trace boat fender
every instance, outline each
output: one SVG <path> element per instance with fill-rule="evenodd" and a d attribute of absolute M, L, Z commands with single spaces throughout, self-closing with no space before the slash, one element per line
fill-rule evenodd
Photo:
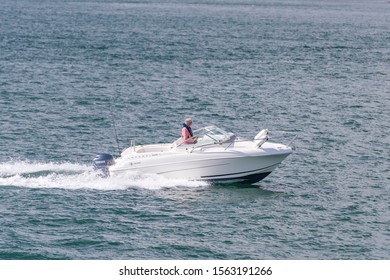
<path fill-rule="evenodd" d="M 94 157 L 93 162 L 94 169 L 95 171 L 99 171 L 103 177 L 108 177 L 109 175 L 109 166 L 113 165 L 115 162 L 113 156 L 109 154 L 105 153 L 102 153 L 98 154 Z"/>
<path fill-rule="evenodd" d="M 264 129 L 260 131 L 254 138 L 255 142 L 257 147 L 261 147 L 261 145 L 262 145 L 269 139 L 268 134 L 268 129 Z"/>

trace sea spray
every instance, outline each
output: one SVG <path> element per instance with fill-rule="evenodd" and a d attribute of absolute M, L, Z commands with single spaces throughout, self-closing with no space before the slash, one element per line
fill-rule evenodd
<path fill-rule="evenodd" d="M 139 174 L 135 172 L 114 177 L 102 178 L 99 173 L 94 171 L 92 167 L 83 164 L 73 163 L 59 163 L 51 162 L 47 163 L 23 161 L 13 161 L 0 164 L 0 186 L 9 186 L 33 188 L 52 188 L 75 189 L 117 190 L 121 190 L 134 187 L 148 189 L 155 189 L 179 187 L 191 187 L 208 186 L 206 182 L 191 181 L 178 179 L 168 179 L 156 174 Z"/>

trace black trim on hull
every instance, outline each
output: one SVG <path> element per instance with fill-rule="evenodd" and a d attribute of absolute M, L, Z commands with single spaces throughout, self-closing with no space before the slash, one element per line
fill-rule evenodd
<path fill-rule="evenodd" d="M 272 165 L 264 168 L 247 171 L 238 172 L 234 173 L 230 173 L 224 174 L 215 175 L 201 176 L 202 179 L 211 180 L 213 180 L 213 178 L 218 179 L 214 177 L 229 176 L 243 174 L 247 173 L 258 172 L 260 173 L 260 171 L 269 169 L 273 167 L 277 166 L 281 163 L 277 163 L 277 164 Z M 237 178 L 243 178 L 247 176 L 251 176 L 252 175 L 247 175 L 245 176 L 239 177 L 235 177 L 232 179 Z M 252 174 L 255 175 L 257 174 Z M 227 178 L 230 179 L 232 178 Z M 263 173 L 265 173 L 264 171 Z"/>
<path fill-rule="evenodd" d="M 262 180 L 270 174 L 272 173 L 270 172 L 264 172 L 266 173 L 261 173 L 243 176 L 241 177 L 230 178 L 214 179 L 204 179 L 205 181 L 216 182 L 230 182 L 228 181 L 235 182 L 246 183 L 251 184 L 256 183 Z"/>

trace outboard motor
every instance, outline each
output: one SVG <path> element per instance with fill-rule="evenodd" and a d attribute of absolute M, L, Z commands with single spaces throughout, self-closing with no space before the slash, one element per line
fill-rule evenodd
<path fill-rule="evenodd" d="M 99 171 L 100 171 L 103 177 L 108 177 L 109 175 L 109 166 L 113 165 L 115 162 L 113 156 L 109 154 L 105 153 L 100 153 L 102 154 L 97 154 L 93 160 L 94 170 Z"/>

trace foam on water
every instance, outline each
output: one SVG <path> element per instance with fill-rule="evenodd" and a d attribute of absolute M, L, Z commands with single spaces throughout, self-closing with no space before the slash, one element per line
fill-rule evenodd
<path fill-rule="evenodd" d="M 131 173 L 120 176 L 107 178 L 103 178 L 89 166 L 75 163 L 58 163 L 52 162 L 46 163 L 22 161 L 12 161 L 0 164 L 0 186 L 10 186 L 32 188 L 52 188 L 75 189 L 119 190 L 135 187 L 147 189 L 155 189 L 181 187 L 196 187 L 207 186 L 207 182 L 202 182 L 174 179 L 168 179 L 156 174 L 145 174 Z"/>

